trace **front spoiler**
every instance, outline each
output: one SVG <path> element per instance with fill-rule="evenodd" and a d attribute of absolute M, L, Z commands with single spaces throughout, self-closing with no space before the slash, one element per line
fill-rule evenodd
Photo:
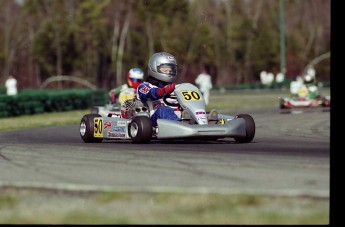
<path fill-rule="evenodd" d="M 158 139 L 177 138 L 203 137 L 220 137 L 218 138 L 227 137 L 246 137 L 246 129 L 245 120 L 242 118 L 235 118 L 231 120 L 227 120 L 225 124 L 210 124 L 206 125 L 190 124 L 178 121 L 162 119 L 157 119 L 158 130 L 157 137 Z"/>

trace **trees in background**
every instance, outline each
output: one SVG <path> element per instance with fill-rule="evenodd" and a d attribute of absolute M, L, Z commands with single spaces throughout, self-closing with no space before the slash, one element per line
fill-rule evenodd
<path fill-rule="evenodd" d="M 140 67 L 146 72 L 148 59 L 156 51 L 166 51 L 175 55 L 179 65 L 180 81 L 193 82 L 203 65 L 209 65 L 215 85 L 231 85 L 245 83 L 256 83 L 260 81 L 259 75 L 262 70 L 270 71 L 275 74 L 280 71 L 279 28 L 279 1 L 274 0 L 124 0 L 18 0 L 16 1 L 1 1 L 0 18 L 0 82 L 4 81 L 8 74 L 13 74 L 18 78 L 19 88 L 38 88 L 43 81 L 52 76 L 59 75 L 68 75 L 84 78 L 101 88 L 108 89 L 124 83 L 129 69 L 133 67 Z M 286 52 L 287 79 L 295 79 L 312 59 L 330 51 L 330 0 L 287 0 L 285 4 Z M 315 66 L 318 80 L 330 80 L 330 60 L 326 60 Z"/>

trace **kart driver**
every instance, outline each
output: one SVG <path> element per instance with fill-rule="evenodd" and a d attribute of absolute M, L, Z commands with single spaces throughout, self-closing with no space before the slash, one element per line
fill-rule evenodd
<path fill-rule="evenodd" d="M 314 67 L 312 65 L 310 66 L 309 66 L 307 71 L 303 78 L 303 80 L 304 84 L 308 91 L 308 100 L 312 100 L 317 98 L 319 95 L 318 87 L 316 83 L 315 74 L 316 74 L 315 71 Z"/>
<path fill-rule="evenodd" d="M 118 103 L 121 105 L 125 100 L 134 98 L 135 94 L 136 94 L 136 90 L 139 84 L 143 82 L 144 76 L 144 75 L 143 71 L 139 68 L 133 68 L 129 70 L 127 77 L 127 84 L 124 84 L 118 87 L 111 90 L 110 89 L 109 96 L 109 100 L 111 105 Z"/>
<path fill-rule="evenodd" d="M 177 78 L 177 64 L 176 60 L 174 56 L 168 53 L 164 52 L 160 52 L 158 53 L 154 53 L 151 57 L 148 64 L 148 75 L 147 80 L 139 85 L 137 89 L 137 98 L 144 102 L 149 106 L 152 125 L 155 127 L 157 126 L 157 119 L 161 119 L 180 120 L 180 119 L 174 112 L 174 108 L 164 105 L 163 98 L 164 94 L 170 94 L 174 91 L 175 87 L 175 82 Z"/>
<path fill-rule="evenodd" d="M 309 66 L 307 71 L 305 75 L 302 77 L 297 77 L 296 81 L 291 82 L 290 87 L 291 94 L 297 97 L 297 99 L 302 100 L 313 100 L 319 97 L 319 92 L 315 77 L 315 71 L 313 67 L 314 66 Z"/>

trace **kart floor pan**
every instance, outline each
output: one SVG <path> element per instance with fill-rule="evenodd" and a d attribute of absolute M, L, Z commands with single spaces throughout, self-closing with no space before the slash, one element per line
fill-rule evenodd
<path fill-rule="evenodd" d="M 189 124 L 182 122 L 170 120 L 162 119 L 158 119 L 157 122 L 159 130 L 157 136 L 158 139 L 173 138 L 196 137 L 203 137 L 208 136 L 215 137 L 219 136 L 220 137 L 245 137 L 246 133 L 245 120 L 241 118 L 237 118 L 229 121 L 225 124 L 213 124 L 203 125 L 193 124 Z"/>

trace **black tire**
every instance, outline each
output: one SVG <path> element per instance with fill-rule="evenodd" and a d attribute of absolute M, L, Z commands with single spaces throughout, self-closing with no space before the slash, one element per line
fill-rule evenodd
<path fill-rule="evenodd" d="M 324 107 L 329 107 L 330 106 L 330 102 L 326 97 L 322 97 L 321 100 L 321 106 Z"/>
<path fill-rule="evenodd" d="M 150 118 L 146 116 L 137 116 L 135 117 L 134 117 L 128 127 L 129 136 L 131 137 L 132 142 L 137 144 L 140 143 L 147 143 L 151 141 L 153 131 L 152 128 L 152 124 Z"/>
<path fill-rule="evenodd" d="M 255 132 L 256 128 L 254 120 L 250 115 L 246 114 L 240 114 L 236 116 L 238 117 L 236 118 L 243 118 L 245 121 L 246 132 L 246 136 L 244 137 L 236 137 L 235 140 L 238 143 L 248 143 L 252 141 L 255 135 Z"/>
<path fill-rule="evenodd" d="M 280 98 L 279 103 L 279 108 L 282 109 L 289 109 L 285 106 L 284 102 L 285 103 L 284 99 Z"/>
<path fill-rule="evenodd" d="M 101 115 L 97 114 L 87 114 L 83 116 L 81 120 L 79 129 L 81 138 L 82 138 L 85 143 L 98 143 L 102 142 L 103 138 L 95 138 L 94 135 L 94 118 L 99 117 L 101 117 Z"/>

